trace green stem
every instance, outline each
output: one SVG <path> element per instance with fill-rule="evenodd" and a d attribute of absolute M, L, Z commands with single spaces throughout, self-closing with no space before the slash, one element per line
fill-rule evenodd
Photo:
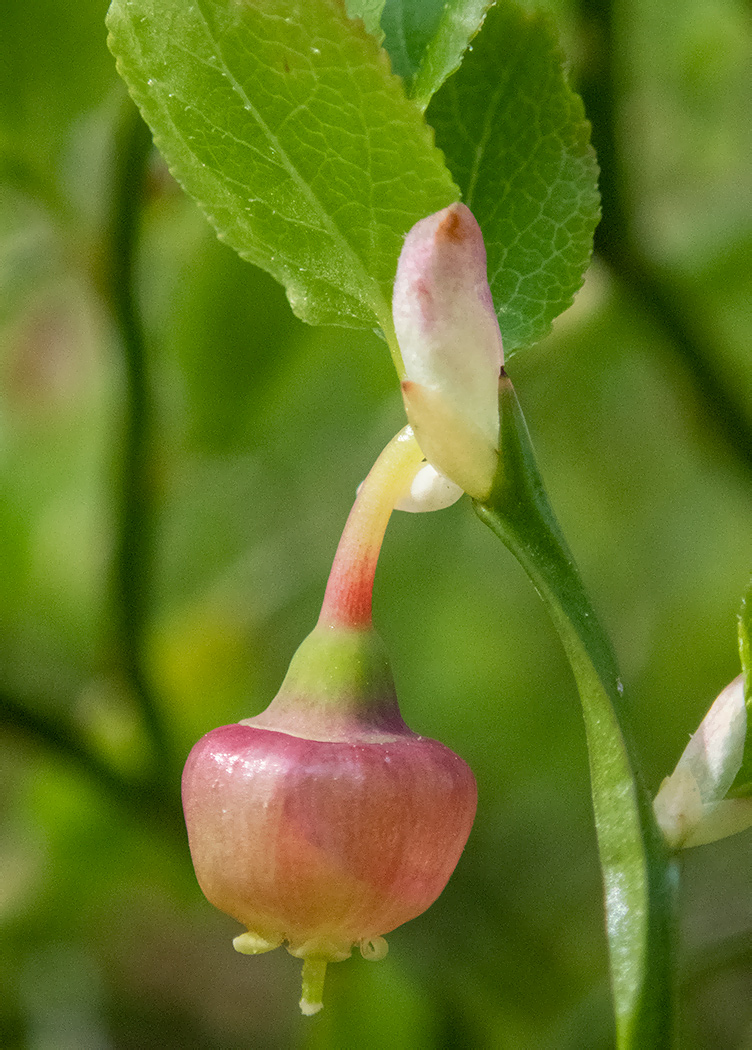
<path fill-rule="evenodd" d="M 153 744 L 158 768 L 166 772 L 170 750 L 166 726 L 143 669 L 145 638 L 149 607 L 149 581 L 152 573 L 154 500 L 152 485 L 151 416 L 144 333 L 136 302 L 134 270 L 142 202 L 152 136 L 131 100 L 126 98 L 116 131 L 115 154 L 112 184 L 112 210 L 106 246 L 105 289 L 120 340 L 124 370 L 122 451 L 116 514 L 117 542 L 114 569 L 114 585 L 119 648 L 118 655 L 123 676 L 132 690 Z"/>
<path fill-rule="evenodd" d="M 572 557 L 548 501 L 534 456 L 527 428 L 511 382 L 504 376 L 500 385 L 501 445 L 500 468 L 489 500 L 475 504 L 477 513 L 519 560 L 544 601 L 569 659 L 581 698 L 587 738 L 597 835 L 605 890 L 605 903 L 619 1050 L 664 1050 L 672 1043 L 674 990 L 673 949 L 677 874 L 654 821 L 649 798 L 638 777 L 621 684 L 611 646 L 596 617 Z"/>

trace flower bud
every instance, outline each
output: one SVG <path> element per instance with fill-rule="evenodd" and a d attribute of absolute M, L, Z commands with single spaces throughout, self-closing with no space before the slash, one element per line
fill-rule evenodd
<path fill-rule="evenodd" d="M 491 490 L 498 460 L 499 436 L 498 383 L 503 361 L 502 340 L 487 279 L 485 248 L 481 231 L 469 208 L 459 202 L 418 222 L 407 235 L 398 264 L 393 297 L 393 319 L 406 374 L 402 387 L 407 414 L 427 461 L 472 496 L 483 500 Z"/>
<path fill-rule="evenodd" d="M 183 802 L 191 852 L 198 880 L 208 900 L 248 928 L 233 942 L 239 951 L 254 955 L 286 943 L 289 951 L 304 960 L 302 1011 L 308 1014 L 319 1010 L 326 963 L 347 958 L 356 944 L 367 958 L 381 958 L 387 949 L 382 935 L 422 913 L 441 893 L 460 857 L 475 817 L 476 785 L 469 767 L 446 746 L 413 733 L 402 721 L 384 648 L 372 628 L 318 626 L 299 648 L 278 694 L 263 714 L 207 733 L 192 749 L 183 774 Z"/>
<path fill-rule="evenodd" d="M 752 798 L 725 798 L 741 766 L 747 729 L 747 713 L 744 694 L 744 676 L 740 675 L 720 693 L 688 744 L 672 774 L 663 781 L 654 802 L 656 819 L 669 845 L 675 849 L 705 844 L 752 826 Z"/>

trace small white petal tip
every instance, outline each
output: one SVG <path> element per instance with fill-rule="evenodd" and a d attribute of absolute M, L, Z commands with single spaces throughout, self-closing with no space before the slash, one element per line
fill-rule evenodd
<path fill-rule="evenodd" d="M 408 489 L 395 505 L 395 509 L 411 513 L 429 512 L 444 509 L 452 505 L 459 500 L 464 493 L 460 487 L 440 473 L 431 465 L 427 463 L 420 467 Z"/>

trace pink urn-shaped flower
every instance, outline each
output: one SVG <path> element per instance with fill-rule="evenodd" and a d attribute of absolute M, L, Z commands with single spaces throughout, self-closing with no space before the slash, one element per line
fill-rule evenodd
<path fill-rule="evenodd" d="M 367 958 L 380 958 L 387 952 L 383 935 L 422 913 L 441 893 L 458 861 L 469 834 L 476 809 L 476 784 L 470 768 L 446 746 L 413 733 L 402 720 L 384 647 L 370 624 L 370 592 L 375 564 L 372 539 L 353 552 L 353 530 L 346 529 L 332 573 L 319 624 L 298 649 L 278 695 L 261 715 L 210 731 L 192 748 L 183 773 L 183 803 L 191 853 L 198 881 L 208 900 L 248 928 L 233 942 L 239 951 L 254 955 L 286 943 L 288 951 L 304 960 L 302 1009 L 305 1014 L 320 1010 L 326 963 L 347 958 L 356 944 Z M 362 506 L 356 531 L 362 540 Z"/>
<path fill-rule="evenodd" d="M 401 719 L 386 661 L 376 632 L 319 627 L 300 647 L 278 696 L 261 716 L 209 732 L 192 748 L 183 777 L 183 801 L 192 857 L 200 886 L 210 902 L 248 927 L 235 946 L 255 954 L 286 942 L 291 953 L 309 962 L 307 976 L 313 986 L 322 963 L 346 959 L 356 943 L 366 955 L 383 955 L 382 935 L 422 913 L 439 896 L 456 865 L 471 829 L 476 805 L 476 787 L 470 768 L 446 746 L 413 733 Z M 315 987 L 304 987 L 302 1009 L 314 1012 L 321 996 Z"/>

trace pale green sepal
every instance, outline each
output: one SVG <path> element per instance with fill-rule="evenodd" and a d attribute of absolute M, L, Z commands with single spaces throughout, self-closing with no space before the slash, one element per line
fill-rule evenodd
<path fill-rule="evenodd" d="M 329 962 L 340 962 L 350 958 L 352 951 L 352 945 L 345 946 L 340 943 L 317 939 L 298 945 L 287 945 L 287 952 L 294 957 L 303 959 L 312 958 L 321 958 Z"/>
<path fill-rule="evenodd" d="M 324 702 L 338 703 L 343 697 L 360 699 L 364 702 L 377 701 L 394 696 L 394 684 L 387 652 L 382 640 L 372 628 L 354 629 L 325 626 L 317 628 L 304 639 L 292 659 L 279 693 L 301 695 Z"/>
<path fill-rule="evenodd" d="M 385 742 L 410 731 L 401 718 L 392 674 L 385 646 L 373 628 L 349 628 L 320 623 L 303 641 L 294 655 L 278 693 L 263 712 L 240 723 L 319 740 L 346 741 L 356 737 L 359 741 Z"/>

